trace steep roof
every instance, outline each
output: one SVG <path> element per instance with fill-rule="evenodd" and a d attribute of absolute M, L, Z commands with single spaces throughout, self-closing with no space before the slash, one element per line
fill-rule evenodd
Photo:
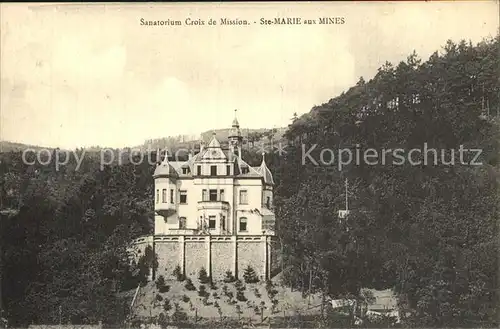
<path fill-rule="evenodd" d="M 171 176 L 176 177 L 180 176 L 187 177 L 192 176 L 195 171 L 194 165 L 198 162 L 205 162 L 216 163 L 221 161 L 227 164 L 236 165 L 238 169 L 235 173 L 235 177 L 253 177 L 263 179 L 264 183 L 270 185 L 274 185 L 274 181 L 271 172 L 265 164 L 264 153 L 261 165 L 257 167 L 252 167 L 239 156 L 230 150 L 222 149 L 221 145 L 214 132 L 207 146 L 201 148 L 200 152 L 194 155 L 186 161 L 168 161 L 168 157 L 165 157 L 161 164 L 157 166 L 153 177 L 162 176 Z M 235 116 L 233 123 L 233 127 L 238 127 L 239 124 Z M 248 168 L 248 171 L 243 172 L 242 168 Z M 189 171 L 183 170 L 183 168 L 189 168 Z"/>
<path fill-rule="evenodd" d="M 232 127 L 239 127 L 239 123 L 236 117 L 235 117 L 232 123 Z"/>
<path fill-rule="evenodd" d="M 261 165 L 258 170 L 264 179 L 265 184 L 274 185 L 274 182 L 273 177 L 271 172 L 267 166 L 265 162 L 265 153 L 263 153 L 262 156 L 263 156 Z"/>
<path fill-rule="evenodd" d="M 179 176 L 177 171 L 174 167 L 168 160 L 168 156 L 166 153 L 164 159 L 156 168 L 153 176 L 155 177 L 162 176 L 175 177 Z"/>

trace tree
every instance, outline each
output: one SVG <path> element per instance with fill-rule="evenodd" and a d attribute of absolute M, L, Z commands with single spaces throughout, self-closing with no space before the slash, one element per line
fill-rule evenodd
<path fill-rule="evenodd" d="M 232 273 L 232 272 L 228 270 L 228 271 L 225 272 L 225 276 L 223 280 L 226 283 L 231 283 L 235 281 L 236 281 L 236 279 Z"/>
<path fill-rule="evenodd" d="M 186 279 L 185 287 L 187 290 L 192 291 L 196 290 L 196 288 L 193 283 L 191 279 L 189 278 Z"/>
<path fill-rule="evenodd" d="M 181 268 L 178 264 L 173 271 L 173 276 L 175 277 L 177 281 L 183 281 L 185 280 L 185 276 L 182 272 Z"/>
<path fill-rule="evenodd" d="M 202 267 L 199 272 L 199 274 L 198 278 L 201 284 L 207 284 L 211 282 L 210 278 L 207 273 L 207 272 L 204 267 Z"/>
<path fill-rule="evenodd" d="M 250 266 L 250 265 L 245 268 L 243 276 L 245 282 L 248 283 L 255 283 L 259 282 L 259 278 L 258 278 L 254 269 Z"/>

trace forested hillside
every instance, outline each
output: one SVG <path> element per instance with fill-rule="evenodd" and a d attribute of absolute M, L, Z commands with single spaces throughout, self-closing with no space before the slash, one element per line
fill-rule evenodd
<path fill-rule="evenodd" d="M 314 109 L 292 125 L 286 135 L 293 144 L 279 169 L 281 181 L 278 191 L 277 209 L 286 258 L 288 283 L 305 290 L 326 288 L 332 295 L 359 297 L 360 287 L 390 288 L 395 287 L 401 298 L 402 307 L 412 314 L 407 320 L 423 326 L 478 326 L 498 319 L 498 266 L 499 146 L 499 38 L 474 46 L 463 42 L 456 44 L 448 41 L 440 55 L 436 52 L 425 63 L 414 53 L 406 61 L 395 65 L 388 63 L 381 68 L 373 79 L 367 82 L 362 79 L 345 93 Z M 439 159 L 443 148 L 446 161 L 450 161 L 451 149 L 457 149 L 455 165 L 426 163 L 428 165 L 393 164 L 389 158 L 385 164 L 346 164 L 339 171 L 337 153 L 333 162 L 317 166 L 309 160 L 303 165 L 304 151 L 317 144 L 310 157 L 319 161 L 323 148 L 336 150 L 346 148 L 362 153 L 367 149 L 424 149 L 424 143 L 437 150 Z M 467 149 L 482 149 L 481 165 L 460 165 L 458 151 L 461 144 Z M 345 209 L 345 178 L 348 182 L 349 208 L 351 212 L 346 221 L 337 220 L 338 210 Z M 323 153 L 325 159 L 330 153 Z"/>
<path fill-rule="evenodd" d="M 371 81 L 363 80 L 344 93 L 295 120 L 285 135 L 289 143 L 286 156 L 275 154 L 266 159 L 277 183 L 275 202 L 280 240 L 283 252 L 286 283 L 304 291 L 324 291 L 333 297 L 349 296 L 359 298 L 361 287 L 387 288 L 396 287 L 402 306 L 411 315 L 404 321 L 422 326 L 493 325 L 498 315 L 498 235 L 499 131 L 499 38 L 476 45 L 447 43 L 442 51 L 423 61 L 414 53 L 403 63 L 384 65 Z M 127 304 L 117 292 L 131 290 L 138 282 L 137 272 L 127 266 L 126 246 L 133 237 L 151 232 L 153 213 L 153 163 L 113 165 L 100 169 L 99 154 L 86 154 L 78 169 L 74 160 L 62 167 L 23 164 L 20 151 L 0 154 L 2 208 L 15 211 L 2 213 L 2 292 L 6 315 L 13 324 L 72 322 L 76 323 L 121 322 L 127 313 Z M 378 149 L 422 149 L 425 143 L 438 150 L 445 149 L 448 161 L 451 149 L 467 148 L 482 149 L 479 166 L 457 164 L 451 165 L 375 164 L 349 164 L 338 170 L 336 160 L 326 166 L 315 166 L 310 160 L 303 164 L 303 152 L 317 143 L 311 157 L 319 160 L 322 148 Z M 338 221 L 337 212 L 345 207 L 344 181 L 347 177 L 350 213 L 346 221 Z M 261 157 L 250 150 L 243 150 L 257 164 Z"/>

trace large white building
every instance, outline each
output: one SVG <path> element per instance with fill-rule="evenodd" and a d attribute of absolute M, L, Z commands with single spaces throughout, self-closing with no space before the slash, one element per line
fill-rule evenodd
<path fill-rule="evenodd" d="M 190 157 L 188 161 L 170 161 L 166 155 L 163 162 L 158 165 L 154 173 L 155 191 L 155 236 L 176 235 L 235 235 L 242 236 L 246 235 L 259 236 L 274 235 L 274 227 L 275 217 L 272 210 L 274 181 L 272 175 L 265 162 L 264 153 L 261 165 L 257 167 L 250 166 L 241 158 L 242 137 L 238 121 L 235 117 L 228 139 L 229 145 L 228 149 L 222 149 L 221 145 L 214 133 L 208 145 L 201 144 L 199 153 Z"/>

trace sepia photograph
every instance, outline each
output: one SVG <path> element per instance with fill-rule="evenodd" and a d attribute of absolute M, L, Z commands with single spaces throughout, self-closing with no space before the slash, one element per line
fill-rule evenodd
<path fill-rule="evenodd" d="M 0 12 L 0 329 L 349 328 L 498 328 L 500 324 L 500 10 L 499 1 L 364 1 L 310 2 L 37 3 L 1 3 Z"/>

